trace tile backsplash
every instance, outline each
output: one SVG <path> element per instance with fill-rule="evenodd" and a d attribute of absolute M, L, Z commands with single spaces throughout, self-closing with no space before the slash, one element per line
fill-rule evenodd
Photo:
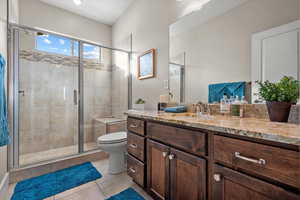
<path fill-rule="evenodd" d="M 266 105 L 264 104 L 247 104 L 242 106 L 244 106 L 244 116 L 246 117 L 264 119 L 269 119 L 269 117 Z M 300 124 L 300 105 L 298 104 L 292 106 L 289 118 L 289 123 Z M 216 115 L 220 114 L 220 104 L 210 104 L 211 114 Z M 190 113 L 191 112 L 194 112 L 193 109 L 189 108 Z M 192 106 L 187 106 L 190 107 Z"/>

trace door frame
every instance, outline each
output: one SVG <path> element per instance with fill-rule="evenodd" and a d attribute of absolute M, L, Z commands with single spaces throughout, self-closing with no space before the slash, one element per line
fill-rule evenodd
<path fill-rule="evenodd" d="M 20 46 L 20 30 L 26 30 L 28 29 L 18 27 L 14 25 L 10 25 L 9 30 L 11 34 L 10 37 L 10 42 L 9 44 L 11 52 L 9 52 L 11 55 L 9 61 L 9 81 L 10 86 L 8 94 L 9 98 L 9 106 L 13 110 L 9 109 L 9 118 L 13 121 L 10 125 L 10 135 L 12 143 L 9 146 L 10 151 L 12 156 L 10 158 L 9 168 L 16 169 L 22 167 L 26 167 L 28 166 L 20 166 L 19 157 L 20 159 L 20 134 L 19 127 L 20 119 L 19 115 L 20 109 L 19 90 L 20 81 L 20 58 L 19 54 Z M 83 52 L 83 41 L 79 41 L 78 58 L 78 83 L 77 87 L 78 93 L 78 107 L 77 111 L 78 122 L 78 150 L 79 151 L 69 156 L 84 153 L 84 148 L 83 150 L 84 142 L 82 139 L 84 138 L 84 120 L 83 93 L 84 95 L 83 86 L 83 64 L 82 60 Z M 29 30 L 31 31 L 60 36 L 59 34 L 51 33 L 41 30 Z M 60 157 L 52 159 L 41 161 L 42 162 L 48 162 L 53 160 L 60 159 Z M 31 166 L 38 163 L 32 163 Z"/>

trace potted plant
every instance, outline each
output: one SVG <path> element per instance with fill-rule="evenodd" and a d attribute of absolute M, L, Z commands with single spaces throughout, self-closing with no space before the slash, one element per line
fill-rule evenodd
<path fill-rule="evenodd" d="M 138 110 L 144 110 L 145 109 L 145 105 L 146 101 L 140 98 L 135 102 L 134 106 L 133 104 L 133 109 Z"/>
<path fill-rule="evenodd" d="M 266 101 L 267 108 L 269 115 L 271 121 L 282 122 L 287 122 L 289 117 L 290 110 L 292 105 L 297 103 L 297 102 L 299 98 L 299 81 L 295 80 L 293 77 L 289 77 L 285 76 L 280 81 L 276 83 L 272 83 L 268 81 L 262 82 L 257 82 L 259 86 L 259 91 L 258 95 L 264 100 Z"/>

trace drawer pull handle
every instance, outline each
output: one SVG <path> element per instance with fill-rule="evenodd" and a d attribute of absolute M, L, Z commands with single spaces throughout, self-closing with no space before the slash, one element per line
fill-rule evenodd
<path fill-rule="evenodd" d="M 130 127 L 133 128 L 137 128 L 139 126 L 135 124 L 130 124 Z"/>
<path fill-rule="evenodd" d="M 163 157 L 167 157 L 168 153 L 169 152 L 164 152 L 162 153 Z"/>
<path fill-rule="evenodd" d="M 136 149 L 138 146 L 135 144 L 130 144 L 129 146 L 134 149 Z"/>
<path fill-rule="evenodd" d="M 254 163 L 261 165 L 265 165 L 266 163 L 267 162 L 263 159 L 258 159 L 258 160 L 250 158 L 243 156 L 238 152 L 235 152 L 235 157 L 240 159 Z"/>
<path fill-rule="evenodd" d="M 129 169 L 132 173 L 136 173 L 136 170 L 132 168 L 129 168 Z"/>
<path fill-rule="evenodd" d="M 219 174 L 214 174 L 214 176 L 213 176 L 215 181 L 218 182 L 222 181 L 221 180 L 221 175 Z"/>
<path fill-rule="evenodd" d="M 175 155 L 174 154 L 170 154 L 169 156 L 169 160 L 173 160 L 175 157 Z"/>

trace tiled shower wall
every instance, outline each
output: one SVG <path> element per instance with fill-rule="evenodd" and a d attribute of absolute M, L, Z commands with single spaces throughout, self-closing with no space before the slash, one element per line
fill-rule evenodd
<path fill-rule="evenodd" d="M 25 50 L 20 52 L 20 90 L 25 92 L 20 94 L 20 154 L 23 154 L 47 150 L 77 144 L 78 140 L 78 119 L 77 115 L 78 105 L 74 104 L 73 94 L 74 90 L 78 88 L 78 58 L 44 53 L 36 51 Z M 84 120 L 85 142 L 94 142 L 93 121 L 94 118 L 112 116 L 112 96 L 111 92 L 112 78 L 111 62 L 109 58 L 109 61 L 98 64 L 94 62 L 84 61 Z M 111 54 L 104 50 L 102 54 Z"/>
<path fill-rule="evenodd" d="M 113 62 L 112 69 L 112 114 L 114 117 L 121 118 L 125 118 L 124 112 L 128 110 L 128 83 L 129 65 L 130 59 L 129 61 L 129 56 L 127 53 L 121 52 L 113 51 L 112 56 L 112 64 Z"/>

